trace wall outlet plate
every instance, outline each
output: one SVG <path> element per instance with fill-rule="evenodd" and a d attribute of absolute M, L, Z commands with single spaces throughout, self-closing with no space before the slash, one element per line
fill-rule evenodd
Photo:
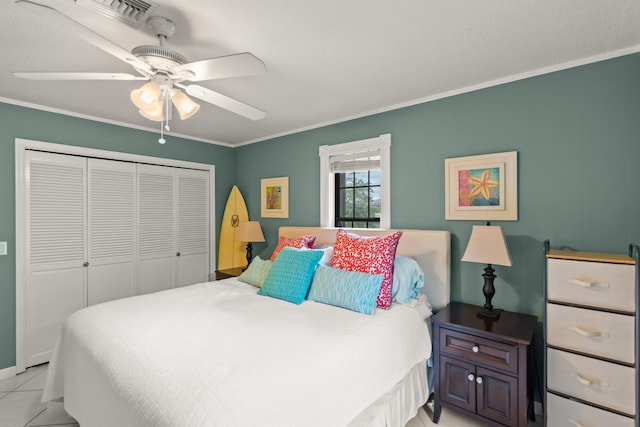
<path fill-rule="evenodd" d="M 6 241 L 4 242 L 0 242 L 0 256 L 3 255 L 7 255 L 7 243 Z"/>

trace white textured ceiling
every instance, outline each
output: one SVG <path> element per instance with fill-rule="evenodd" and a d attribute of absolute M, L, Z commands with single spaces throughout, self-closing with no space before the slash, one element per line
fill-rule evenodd
<path fill-rule="evenodd" d="M 194 117 L 182 122 L 175 114 L 170 126 L 173 134 L 233 146 L 461 92 L 612 57 L 640 51 L 640 0 L 322 0 L 185 0 L 178 2 L 155 0 L 161 5 L 156 14 L 168 17 L 178 25 L 176 33 L 165 45 L 192 61 L 248 51 L 265 62 L 268 72 L 264 75 L 206 81 L 202 85 L 262 109 L 268 116 L 254 122 L 205 103 Z M 80 71 L 133 73 L 130 66 L 77 37 L 64 19 L 53 14 L 47 20 L 10 0 L 0 0 L 0 100 L 44 108 L 156 131 L 160 126 L 141 117 L 129 99 L 129 92 L 142 82 L 112 81 L 65 81 L 51 82 L 20 80 L 11 74 L 15 71 Z M 75 6 L 72 0 L 47 1 L 65 8 L 87 26 L 127 50 L 142 44 L 157 44 L 154 36 Z"/>

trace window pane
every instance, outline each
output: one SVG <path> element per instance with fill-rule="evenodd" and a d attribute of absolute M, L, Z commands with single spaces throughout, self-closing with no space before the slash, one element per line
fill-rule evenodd
<path fill-rule="evenodd" d="M 354 184 L 354 174 L 353 172 L 349 172 L 349 173 L 340 174 L 344 176 L 344 183 L 341 185 L 344 187 L 352 187 Z"/>
<path fill-rule="evenodd" d="M 381 206 L 380 187 L 372 187 L 370 195 L 371 200 L 370 205 L 370 216 L 378 218 L 380 217 L 381 210 Z"/>
<path fill-rule="evenodd" d="M 380 227 L 380 223 L 378 222 L 369 222 L 369 227 L 367 228 L 372 228 L 379 229 Z"/>
<path fill-rule="evenodd" d="M 380 170 L 371 170 L 370 173 L 370 185 L 380 185 Z"/>
<path fill-rule="evenodd" d="M 352 226 L 355 228 L 367 228 L 367 222 L 353 222 L 354 225 Z"/>
<path fill-rule="evenodd" d="M 354 192 L 353 188 L 340 189 L 340 199 L 342 202 L 339 208 L 339 212 L 341 217 L 353 217 L 354 215 L 353 208 Z"/>
<path fill-rule="evenodd" d="M 357 186 L 368 185 L 368 171 L 362 171 L 358 172 L 355 172 L 355 185 Z"/>
<path fill-rule="evenodd" d="M 355 188 L 355 199 L 356 205 L 355 218 L 368 218 L 369 216 L 368 203 L 369 205 L 369 190 L 368 186 L 363 188 Z"/>

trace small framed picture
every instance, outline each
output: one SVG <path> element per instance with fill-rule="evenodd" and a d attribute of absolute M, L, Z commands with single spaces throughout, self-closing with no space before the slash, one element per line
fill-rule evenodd
<path fill-rule="evenodd" d="M 517 192 L 517 151 L 455 158 L 445 159 L 445 220 L 491 220 L 514 221 L 518 219 Z"/>
<path fill-rule="evenodd" d="M 288 205 L 288 177 L 278 177 L 276 178 L 269 178 L 261 179 L 261 216 L 267 218 L 288 218 L 289 214 Z"/>

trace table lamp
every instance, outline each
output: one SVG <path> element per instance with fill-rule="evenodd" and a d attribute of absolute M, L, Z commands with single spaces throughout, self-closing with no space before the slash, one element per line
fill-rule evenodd
<path fill-rule="evenodd" d="M 246 221 L 239 223 L 236 229 L 234 237 L 235 241 L 247 242 L 246 251 L 247 266 L 251 263 L 252 255 L 252 242 L 264 242 L 265 240 L 259 221 Z"/>
<path fill-rule="evenodd" d="M 463 261 L 487 264 L 482 275 L 484 279 L 483 293 L 485 297 L 485 301 L 484 308 L 478 312 L 478 316 L 493 318 L 498 318 L 502 310 L 493 308 L 491 301 L 495 293 L 494 282 L 495 276 L 492 264 L 508 266 L 512 265 L 511 259 L 502 230 L 500 226 L 492 226 L 488 222 L 486 226 L 474 225 L 472 231 L 466 250 L 461 260 Z"/>

